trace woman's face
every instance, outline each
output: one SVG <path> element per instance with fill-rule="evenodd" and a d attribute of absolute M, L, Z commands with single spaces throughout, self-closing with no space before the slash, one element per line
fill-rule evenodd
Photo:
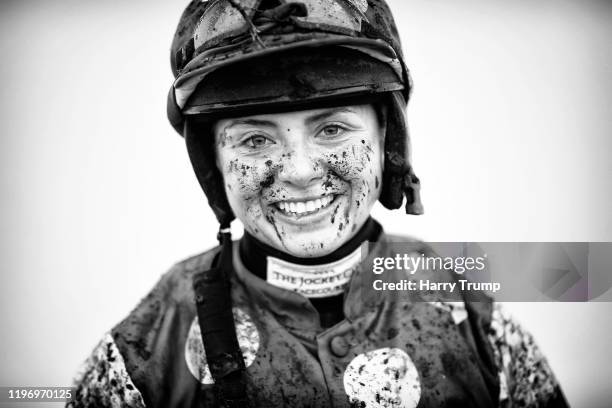
<path fill-rule="evenodd" d="M 247 231 L 262 242 L 282 251 L 298 257 L 316 257 L 329 254 L 350 239 L 366 221 L 381 189 L 383 167 L 384 123 L 380 123 L 373 105 L 359 105 L 272 114 L 267 114 L 220 120 L 214 125 L 217 165 L 223 176 L 226 193 L 233 212 L 241 221 Z"/>

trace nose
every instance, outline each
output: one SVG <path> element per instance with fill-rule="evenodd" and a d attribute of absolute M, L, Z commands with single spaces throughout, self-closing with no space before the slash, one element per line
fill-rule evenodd
<path fill-rule="evenodd" d="M 310 185 L 319 180 L 323 177 L 324 171 L 321 159 L 315 152 L 311 152 L 306 146 L 300 146 L 289 150 L 282 156 L 282 166 L 278 175 L 279 180 L 283 181 L 298 187 L 305 187 Z"/>

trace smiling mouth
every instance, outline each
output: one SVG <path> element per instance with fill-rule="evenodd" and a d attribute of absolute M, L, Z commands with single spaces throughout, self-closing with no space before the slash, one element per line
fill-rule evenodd
<path fill-rule="evenodd" d="M 298 216 L 306 215 L 318 212 L 320 210 L 328 207 L 335 201 L 336 195 L 326 195 L 328 196 L 321 197 L 314 200 L 302 201 L 281 201 L 274 204 L 281 212 L 287 215 Z"/>

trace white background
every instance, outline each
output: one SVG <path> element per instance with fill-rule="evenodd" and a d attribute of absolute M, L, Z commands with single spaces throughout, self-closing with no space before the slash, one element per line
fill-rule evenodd
<path fill-rule="evenodd" d="M 169 62 L 169 45 L 185 1 L 118 1 L 68 0 L 53 1 L 0 1 L 0 210 L 0 385 L 65 386 L 101 335 L 125 316 L 171 264 L 214 245 L 217 226 L 193 175 L 181 138 L 173 132 L 165 117 L 165 99 L 172 80 Z M 612 241 L 612 5 L 603 1 L 531 0 L 391 0 L 415 83 L 409 114 L 416 170 L 423 183 L 424 217 L 414 217 L 376 207 L 375 215 L 388 230 L 432 241 Z M 598 406 L 612 397 L 611 304 L 538 304 L 507 305 L 537 338 L 574 407 Z"/>

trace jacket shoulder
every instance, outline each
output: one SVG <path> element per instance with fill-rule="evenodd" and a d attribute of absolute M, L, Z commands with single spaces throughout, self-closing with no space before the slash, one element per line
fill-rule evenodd
<path fill-rule="evenodd" d="M 537 345 L 531 333 L 524 329 L 520 323 L 513 317 L 503 305 L 495 303 L 492 314 L 492 320 L 488 337 L 493 349 L 495 362 L 498 368 L 498 375 L 500 387 L 499 397 L 502 402 L 516 406 L 543 407 L 551 407 L 566 408 L 568 404 L 557 379 L 544 355 Z"/>
<path fill-rule="evenodd" d="M 126 371 L 140 391 L 147 406 L 163 406 L 165 402 L 156 400 L 162 395 L 157 390 L 168 388 L 167 380 L 159 367 L 174 361 L 172 356 L 181 352 L 185 338 L 196 315 L 192 281 L 193 275 L 210 267 L 219 248 L 214 248 L 178 262 L 163 275 L 154 287 L 129 314 L 128 316 L 111 330 L 112 338 L 124 359 Z"/>
<path fill-rule="evenodd" d="M 154 287 L 141 301 L 131 314 L 137 313 L 144 307 L 150 307 L 152 303 L 162 302 L 171 303 L 192 302 L 192 279 L 193 275 L 210 267 L 215 256 L 219 250 L 219 246 L 185 259 L 176 263 L 165 273 L 161 277 Z"/>
<path fill-rule="evenodd" d="M 165 314 L 177 309 L 189 308 L 193 302 L 192 278 L 194 274 L 209 268 L 219 248 L 217 247 L 175 263 L 159 280 L 151 290 L 130 313 L 127 317 L 114 328 L 112 332 L 115 338 L 120 334 L 127 336 L 140 335 L 151 331 L 159 320 L 164 318 Z M 129 331 L 127 326 L 131 326 Z"/>
<path fill-rule="evenodd" d="M 106 407 L 117 406 L 129 408 L 144 408 L 145 406 L 142 395 L 133 382 L 126 369 L 123 358 L 112 337 L 107 333 L 83 364 L 74 380 L 75 391 L 71 399 L 66 406 L 72 408 Z"/>

